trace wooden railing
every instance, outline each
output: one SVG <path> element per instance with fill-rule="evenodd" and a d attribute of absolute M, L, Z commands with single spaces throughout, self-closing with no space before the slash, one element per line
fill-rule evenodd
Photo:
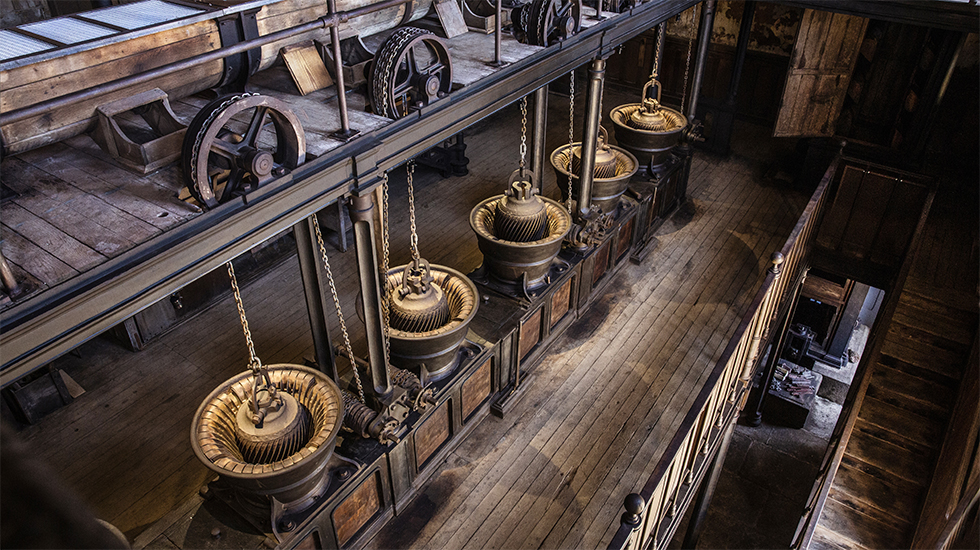
<path fill-rule="evenodd" d="M 667 546 L 704 475 L 723 442 L 723 435 L 734 423 L 748 396 L 748 390 L 760 360 L 760 350 L 764 350 L 777 329 L 774 321 L 786 312 L 806 267 L 805 261 L 826 202 L 827 192 L 839 164 L 839 157 L 831 165 L 817 187 L 793 231 L 780 251 L 773 254 L 772 264 L 760 289 L 688 413 L 639 493 L 630 493 L 625 500 L 626 511 L 622 516 L 620 526 L 609 545 L 609 549 L 641 549 L 649 547 L 655 550 Z"/>

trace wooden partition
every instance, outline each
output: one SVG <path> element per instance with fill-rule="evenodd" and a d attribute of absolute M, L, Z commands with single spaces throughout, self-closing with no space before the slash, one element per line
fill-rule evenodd
<path fill-rule="evenodd" d="M 724 441 L 724 434 L 735 421 L 748 396 L 750 384 L 760 360 L 760 353 L 779 329 L 775 322 L 783 309 L 789 305 L 805 270 L 812 239 L 823 212 L 829 186 L 837 169 L 839 158 L 828 169 L 787 241 L 780 251 L 773 254 L 773 263 L 762 286 L 697 398 L 640 491 L 626 496 L 626 512 L 623 516 L 620 527 L 609 545 L 610 549 L 667 547 L 708 468 Z"/>

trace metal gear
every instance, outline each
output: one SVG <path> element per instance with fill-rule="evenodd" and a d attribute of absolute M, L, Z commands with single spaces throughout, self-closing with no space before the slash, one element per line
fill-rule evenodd
<path fill-rule="evenodd" d="M 448 49 L 443 41 L 431 32 L 413 27 L 403 27 L 395 31 L 383 44 L 376 55 L 372 71 L 370 95 L 375 114 L 397 119 L 448 94 L 452 88 L 452 65 Z"/>
<path fill-rule="evenodd" d="M 193 119 L 186 132 L 182 147 L 181 168 L 191 195 L 206 208 L 212 208 L 236 195 L 246 193 L 302 164 L 305 160 L 305 135 L 300 121 L 283 102 L 272 97 L 246 93 L 222 96 L 205 105 Z"/>

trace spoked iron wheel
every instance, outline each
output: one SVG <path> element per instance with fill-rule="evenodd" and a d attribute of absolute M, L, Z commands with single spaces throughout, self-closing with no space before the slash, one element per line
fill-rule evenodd
<path fill-rule="evenodd" d="M 299 166 L 305 159 L 305 135 L 299 120 L 284 103 L 274 98 L 257 94 L 224 95 L 207 104 L 195 117 L 187 129 L 182 148 L 182 170 L 191 195 L 206 208 L 213 208 L 235 196 L 245 194 Z"/>
<path fill-rule="evenodd" d="M 512 13 L 515 37 L 522 42 L 533 45 L 546 47 L 552 45 L 573 35 L 581 29 L 582 15 L 577 0 L 534 0 L 515 9 Z"/>
<path fill-rule="evenodd" d="M 404 27 L 395 31 L 385 42 L 376 55 L 371 78 L 371 96 L 374 113 L 391 118 L 400 118 L 448 94 L 452 88 L 452 65 L 448 49 L 442 40 L 430 32 L 414 27 Z"/>

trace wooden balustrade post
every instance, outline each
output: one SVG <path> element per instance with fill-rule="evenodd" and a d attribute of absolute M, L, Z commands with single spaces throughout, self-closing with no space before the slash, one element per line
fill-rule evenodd
<path fill-rule="evenodd" d="M 785 335 L 792 318 L 795 307 L 789 307 L 779 327 L 779 336 L 772 343 L 762 376 L 762 381 L 755 392 L 750 392 L 746 406 L 742 412 L 746 419 L 746 424 L 750 426 L 759 426 L 762 422 L 762 408 L 767 390 L 772 381 L 775 369 L 779 359 L 780 353 L 785 341 Z M 771 269 L 778 269 L 776 262 L 776 254 L 783 255 L 776 253 L 773 257 L 774 265 Z M 790 299 L 795 302 L 797 293 L 795 291 Z M 776 312 L 780 309 L 777 303 Z M 751 373 L 748 378 L 751 382 Z"/>
<path fill-rule="evenodd" d="M 704 521 L 707 515 L 709 505 L 720 476 L 737 419 L 737 417 L 727 427 L 720 445 L 710 467 L 710 470 L 699 488 L 691 518 L 681 548 L 690 549 L 695 548 L 702 532 Z"/>

